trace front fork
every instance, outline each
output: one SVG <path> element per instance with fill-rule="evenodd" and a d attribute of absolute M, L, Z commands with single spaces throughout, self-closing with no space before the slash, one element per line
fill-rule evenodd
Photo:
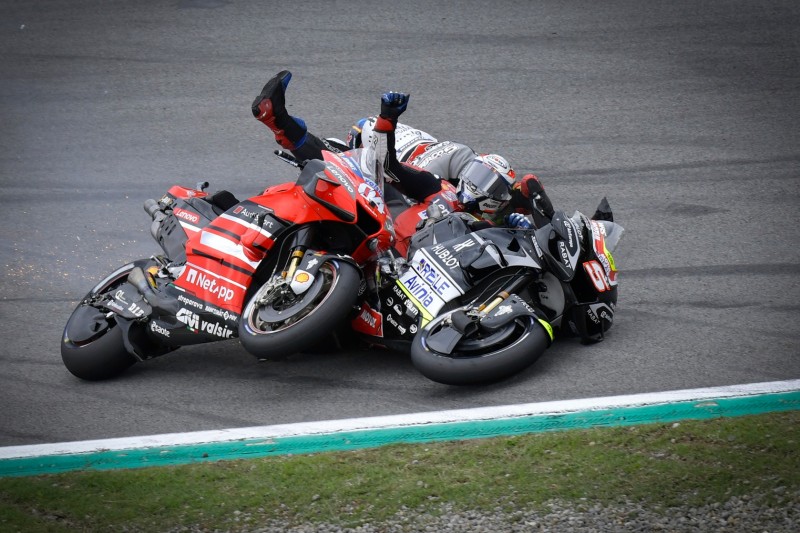
<path fill-rule="evenodd" d="M 486 316 L 499 305 L 507 299 L 512 294 L 516 293 L 523 288 L 535 280 L 536 274 L 530 271 L 524 270 L 514 275 L 510 281 L 490 300 L 481 304 L 476 311 L 479 316 Z"/>
<path fill-rule="evenodd" d="M 287 264 L 286 269 L 281 272 L 281 277 L 286 281 L 292 280 L 297 269 L 311 243 L 315 233 L 314 229 L 310 226 L 304 226 L 298 230 L 293 239 L 292 248 Z"/>

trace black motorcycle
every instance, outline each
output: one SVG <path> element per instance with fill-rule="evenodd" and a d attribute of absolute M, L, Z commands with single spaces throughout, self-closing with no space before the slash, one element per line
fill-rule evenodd
<path fill-rule="evenodd" d="M 558 334 L 578 336 L 586 342 L 599 342 L 612 325 L 617 299 L 617 271 L 612 255 L 624 230 L 613 221 L 612 212 L 605 197 L 591 219 L 577 211 L 571 217 L 557 210 L 551 222 L 538 229 L 514 229 L 495 227 L 474 230 L 476 219 L 464 213 L 452 213 L 439 217 L 432 216 L 411 240 L 407 259 L 384 260 L 369 279 L 369 290 L 350 326 L 369 342 L 395 349 L 410 351 L 413 364 L 426 377 L 443 384 L 462 385 L 494 381 L 514 374 L 534 363 L 550 345 Z"/>

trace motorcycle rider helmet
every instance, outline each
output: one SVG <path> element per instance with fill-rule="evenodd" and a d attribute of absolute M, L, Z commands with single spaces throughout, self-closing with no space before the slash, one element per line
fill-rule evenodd
<path fill-rule="evenodd" d="M 478 159 L 492 166 L 500 175 L 504 177 L 509 184 L 513 185 L 516 177 L 516 173 L 511 167 L 507 159 L 497 154 L 485 154 L 478 157 Z"/>
<path fill-rule="evenodd" d="M 362 139 L 368 139 L 371 134 L 374 124 L 374 119 L 370 120 L 370 118 L 362 118 L 353 125 L 348 133 L 346 143 L 350 150 L 363 147 Z"/>
<path fill-rule="evenodd" d="M 511 201 L 511 185 L 507 178 L 502 174 L 489 162 L 485 160 L 485 156 L 478 156 L 468 163 L 458 174 L 457 196 L 459 201 L 467 211 L 479 211 L 485 214 L 491 215 L 503 209 Z"/>

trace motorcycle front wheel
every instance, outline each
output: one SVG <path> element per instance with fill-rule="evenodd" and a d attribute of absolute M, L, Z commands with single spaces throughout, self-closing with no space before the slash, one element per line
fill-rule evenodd
<path fill-rule="evenodd" d="M 125 349 L 121 328 L 117 323 L 115 316 L 108 317 L 106 313 L 88 303 L 97 297 L 115 290 L 126 281 L 128 275 L 135 266 L 145 264 L 145 260 L 122 267 L 108 276 L 83 298 L 68 320 L 62 336 L 61 347 L 62 360 L 65 366 L 72 374 L 81 379 L 91 381 L 108 379 L 119 375 L 136 362 L 136 358 Z"/>
<path fill-rule="evenodd" d="M 550 344 L 550 336 L 534 316 L 521 316 L 498 329 L 490 331 L 478 329 L 462 336 L 450 353 L 442 353 L 435 350 L 428 341 L 430 337 L 439 333 L 448 333 L 444 330 L 453 327 L 447 319 L 454 311 L 437 317 L 416 335 L 411 345 L 411 358 L 414 365 L 423 375 L 432 380 L 446 385 L 468 385 L 493 382 L 509 377 L 534 363 L 544 352 Z"/>
<path fill-rule="evenodd" d="M 332 260 L 322 264 L 311 287 L 300 295 L 295 294 L 287 284 L 275 283 L 275 278 L 266 282 L 247 301 L 239 323 L 239 337 L 244 349 L 261 359 L 282 359 L 294 353 L 308 349 L 331 332 L 348 317 L 355 305 L 361 280 L 358 269 L 348 262 Z"/>

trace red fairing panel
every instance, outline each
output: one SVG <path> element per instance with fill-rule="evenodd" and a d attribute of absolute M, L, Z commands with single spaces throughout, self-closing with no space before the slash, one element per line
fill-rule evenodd
<path fill-rule="evenodd" d="M 263 229 L 254 223 L 255 217 L 264 210 L 252 202 L 245 201 L 221 215 L 206 227 L 190 235 L 186 245 L 187 259 L 187 266 L 180 278 L 176 281 L 176 285 L 185 289 L 205 301 L 236 313 L 240 312 L 243 305 L 246 291 L 258 266 L 274 242 L 272 233 L 268 230 L 273 223 L 265 223 Z"/>
<path fill-rule="evenodd" d="M 356 331 L 375 337 L 383 337 L 382 322 L 382 315 L 373 309 L 365 302 L 362 305 L 357 317 L 351 321 L 351 327 Z"/>

